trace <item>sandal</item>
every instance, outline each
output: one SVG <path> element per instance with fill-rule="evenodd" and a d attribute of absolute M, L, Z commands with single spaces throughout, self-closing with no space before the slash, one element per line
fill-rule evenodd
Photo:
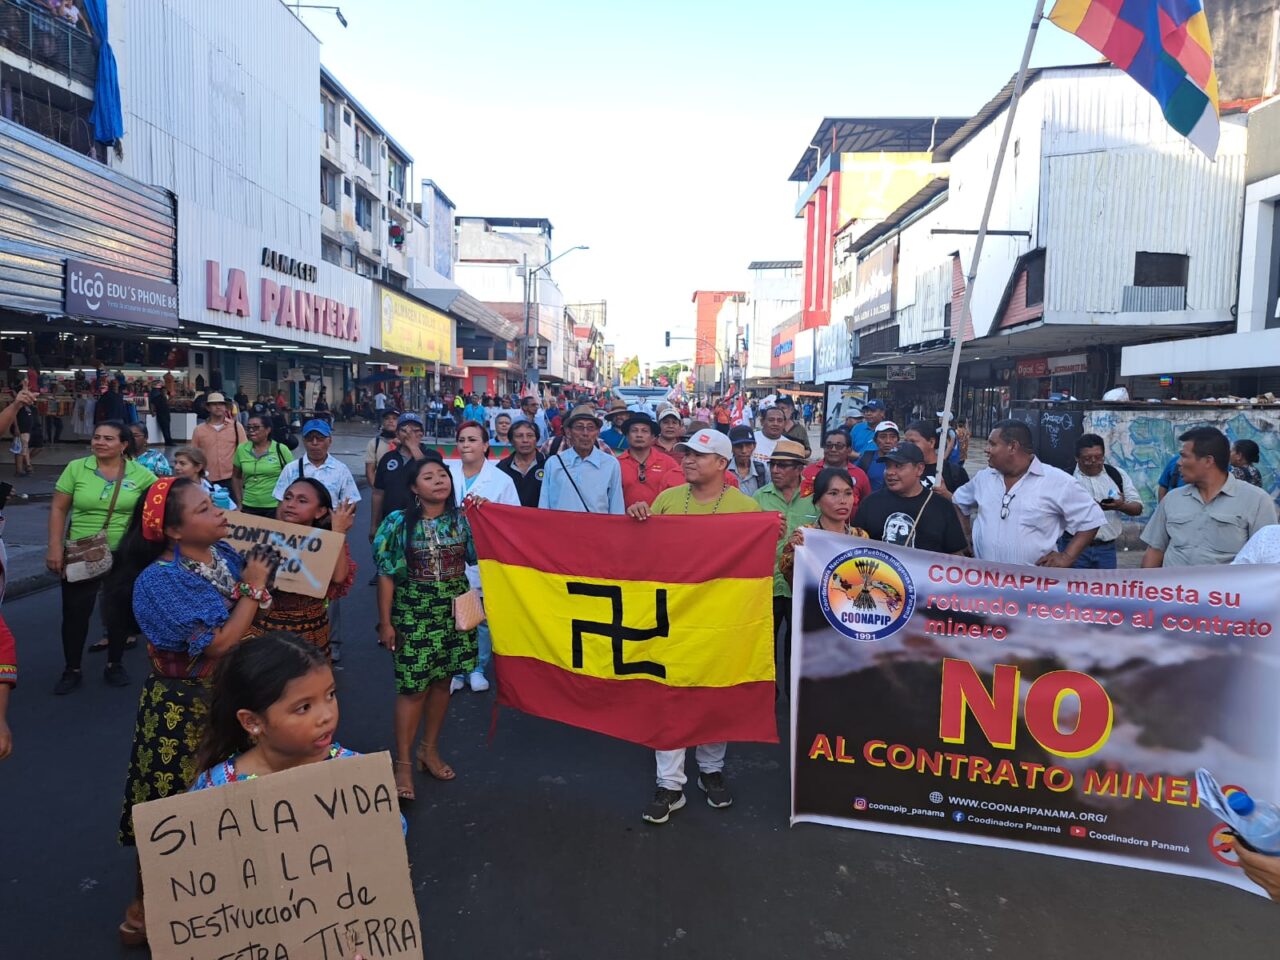
<path fill-rule="evenodd" d="M 448 764 L 440 760 L 433 770 L 431 763 L 424 754 L 424 748 L 420 747 L 416 755 L 416 761 L 418 769 L 427 773 L 435 779 L 444 782 L 451 781 L 456 778 L 456 774 Z"/>
<path fill-rule="evenodd" d="M 412 783 L 412 768 L 410 771 L 410 782 L 408 786 L 404 786 L 398 783 L 396 785 L 397 796 L 400 801 L 413 801 L 416 799 L 414 789 Z M 395 760 L 393 764 L 412 767 L 411 762 Z"/>
<path fill-rule="evenodd" d="M 90 653 L 106 652 L 109 647 L 109 641 L 105 636 L 102 639 L 89 645 L 87 649 Z"/>
<path fill-rule="evenodd" d="M 121 944 L 128 947 L 139 947 L 147 945 L 147 938 L 143 903 L 136 899 L 127 907 L 124 921 L 118 927 Z"/>

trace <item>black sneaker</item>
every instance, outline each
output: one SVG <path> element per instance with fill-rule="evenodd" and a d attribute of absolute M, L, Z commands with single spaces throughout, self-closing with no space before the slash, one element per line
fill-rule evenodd
<path fill-rule="evenodd" d="M 705 793 L 708 805 L 716 809 L 732 806 L 733 798 L 725 783 L 722 772 L 703 772 L 698 775 L 697 786 Z"/>
<path fill-rule="evenodd" d="M 121 663 L 109 663 L 104 670 L 104 680 L 109 685 L 117 687 L 122 687 L 129 686 L 131 682 L 129 675 Z"/>
<path fill-rule="evenodd" d="M 683 792 L 664 788 L 660 788 L 656 791 L 653 801 L 643 810 L 642 817 L 645 821 L 656 824 L 662 824 L 667 822 L 671 812 L 681 809 L 687 803 Z"/>
<path fill-rule="evenodd" d="M 66 669 L 61 676 L 53 688 L 54 695 L 64 695 L 68 694 L 76 689 L 81 685 L 82 679 L 81 671 L 78 670 Z"/>

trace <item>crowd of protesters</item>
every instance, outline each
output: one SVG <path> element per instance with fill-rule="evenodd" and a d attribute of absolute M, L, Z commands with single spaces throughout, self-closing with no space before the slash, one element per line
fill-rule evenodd
<path fill-rule="evenodd" d="M 396 788 L 403 803 L 416 798 L 415 770 L 443 782 L 458 777 L 441 744 L 450 697 L 459 690 L 487 691 L 491 640 L 485 623 L 462 623 L 457 603 L 482 590 L 467 510 L 491 502 L 532 509 L 630 516 L 637 523 L 656 517 L 768 512 L 778 517 L 772 611 L 783 697 L 789 692 L 791 592 L 795 550 L 812 528 L 915 549 L 1032 566 L 1114 567 L 1122 520 L 1145 512 L 1131 478 L 1106 461 L 1103 438 L 1087 433 L 1076 442 L 1077 468 L 1069 474 L 1039 460 L 1027 424 L 1012 419 L 996 423 L 987 440 L 988 466 L 969 477 L 959 457 L 959 436 L 926 419 L 900 427 L 876 399 L 814 437 L 814 408 L 780 396 L 762 404 L 713 398 L 700 405 L 546 404 L 535 398 L 451 398 L 452 457 L 443 458 L 437 429 L 427 443 L 431 412 L 397 411 L 383 394 L 365 456 L 378 639 L 392 657 Z M 332 453 L 332 418 L 317 416 L 301 425 L 301 445 L 276 440 L 270 413 L 250 409 L 241 421 L 217 392 L 206 396 L 208 417 L 173 458 L 146 456 L 145 438 L 114 420 L 96 425 L 88 454 L 65 467 L 50 511 L 48 567 L 61 576 L 64 668 L 54 693 L 77 690 L 90 617 L 99 597 L 105 625 L 106 683 L 127 686 L 124 653 L 138 639 L 146 643 L 148 674 L 139 706 L 120 817 L 120 842 L 133 844 L 131 809 L 136 803 L 289 765 L 351 754 L 335 744 L 332 668 L 341 661 L 341 600 L 357 583 L 357 565 L 346 542 L 362 495 L 352 471 Z M 1142 532 L 1145 566 L 1280 561 L 1276 507 L 1268 494 L 1232 471 L 1240 457 L 1220 431 L 1204 426 L 1182 434 L 1176 485 L 1159 502 Z M 344 536 L 324 597 L 300 597 L 272 585 L 280 554 L 259 546 L 243 557 L 226 543 L 232 509 Z M 686 803 L 685 750 L 657 751 L 654 798 L 642 809 L 643 820 L 660 825 Z M 294 695 L 320 705 L 310 745 L 260 750 L 281 729 L 272 707 Z M 694 744 L 698 787 L 714 809 L 734 803 L 724 772 L 726 743 Z M 0 760 L 13 749 L 5 711 L 18 674 L 13 639 L 0 620 Z M 140 887 L 119 929 L 126 944 L 146 939 Z M 244 674 L 258 662 L 278 666 L 276 683 Z M 226 698 L 241 706 L 228 720 Z"/>

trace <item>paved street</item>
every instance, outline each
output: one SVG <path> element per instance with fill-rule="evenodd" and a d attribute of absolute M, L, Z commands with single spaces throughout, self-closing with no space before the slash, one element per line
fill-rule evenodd
<path fill-rule="evenodd" d="M 1203 960 L 1208 950 L 1246 960 L 1275 957 L 1280 906 L 1211 883 L 1048 857 L 814 826 L 788 827 L 788 783 L 784 747 L 731 747 L 727 772 L 738 798 L 731 810 L 712 811 L 698 795 L 664 827 L 647 826 L 638 815 L 652 791 L 653 755 L 641 748 L 503 710 L 492 744 L 487 744 L 493 696 L 461 693 L 454 698 L 444 744 L 460 778 L 444 785 L 418 774 L 418 800 L 408 811 L 410 857 L 429 957 L 585 958 L 718 957 L 736 958 L 1133 957 Z M 6 604 L 3 610 L 20 642 L 21 677 L 11 712 L 16 756 L 0 766 L 0 819 L 7 827 L 0 873 L 4 957 L 91 959 L 146 955 L 118 947 L 114 932 L 131 889 L 133 860 L 114 840 L 143 656 L 135 650 L 125 660 L 135 679 L 132 691 L 105 687 L 89 654 L 83 689 L 62 699 L 48 693 L 60 670 L 57 593 L 46 590 Z M 389 659 L 373 642 L 373 590 L 365 586 L 369 551 L 359 543 L 360 585 L 347 607 L 340 741 L 363 752 L 388 749 L 393 692 Z"/>

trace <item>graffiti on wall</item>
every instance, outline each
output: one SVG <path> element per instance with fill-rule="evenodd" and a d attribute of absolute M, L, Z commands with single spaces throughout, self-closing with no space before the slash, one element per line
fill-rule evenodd
<path fill-rule="evenodd" d="M 1085 412 L 1085 431 L 1099 434 L 1107 444 L 1107 460 L 1129 474 L 1142 497 L 1145 507 L 1141 520 L 1149 518 L 1156 504 L 1158 480 L 1165 467 L 1181 446 L 1178 436 L 1190 429 L 1200 426 L 1213 426 L 1223 431 L 1231 441 L 1249 438 L 1258 444 L 1261 454 L 1259 465 L 1264 487 L 1274 497 L 1280 496 L 1280 412 L 1272 410 L 1204 409 L 1177 410 L 1165 407 L 1156 412 L 1123 409 L 1109 410 L 1098 409 Z"/>

